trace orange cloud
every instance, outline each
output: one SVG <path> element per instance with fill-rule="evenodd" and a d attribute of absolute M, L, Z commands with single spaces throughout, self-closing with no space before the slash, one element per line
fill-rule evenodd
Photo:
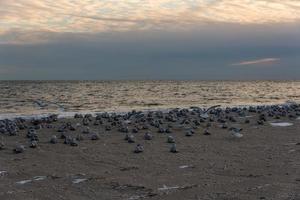
<path fill-rule="evenodd" d="M 250 24 L 266 24 L 275 23 L 296 22 L 300 21 L 300 1 L 290 0 L 218 0 L 211 1 L 203 0 L 145 0 L 141 1 L 133 0 L 92 0 L 88 1 L 76 0 L 58 0 L 54 1 L 38 0 L 0 0 L 0 42 L 3 41 L 1 33 L 16 30 L 20 30 L 20 34 L 27 32 L 44 31 L 64 33 L 75 32 L 84 32 L 93 33 L 98 32 L 121 31 L 143 30 L 156 29 L 184 29 L 190 26 L 206 23 L 227 23 Z"/>

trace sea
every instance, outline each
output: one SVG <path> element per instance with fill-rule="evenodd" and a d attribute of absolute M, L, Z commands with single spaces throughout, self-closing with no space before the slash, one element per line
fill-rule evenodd
<path fill-rule="evenodd" d="M 205 107 L 216 105 L 220 105 L 224 107 L 231 106 L 239 106 L 260 105 L 283 104 L 287 102 L 293 102 L 300 103 L 300 81 L 0 81 L 0 119 L 20 117 L 32 117 L 45 116 L 51 114 L 57 114 L 61 117 L 65 117 L 72 116 L 76 113 L 124 112 L 135 110 L 157 110 L 174 108 Z"/>

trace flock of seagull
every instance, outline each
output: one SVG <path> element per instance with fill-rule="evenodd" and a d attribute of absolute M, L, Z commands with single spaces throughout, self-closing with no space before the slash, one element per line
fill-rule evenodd
<path fill-rule="evenodd" d="M 117 131 L 123 134 L 124 140 L 130 143 L 137 143 L 133 152 L 136 153 L 142 153 L 144 149 L 143 145 L 137 142 L 135 135 L 141 132 L 144 133 L 143 140 L 154 140 L 154 132 L 166 135 L 166 142 L 170 144 L 170 152 L 174 153 L 178 152 L 175 138 L 172 134 L 173 130 L 179 128 L 183 130 L 186 137 L 192 137 L 200 126 L 204 128 L 203 134 L 208 136 L 212 134 L 210 130 L 213 123 L 217 124 L 220 128 L 228 130 L 234 138 L 243 138 L 242 129 L 235 126 L 238 123 L 246 123 L 244 124 L 254 123 L 258 125 L 263 125 L 270 119 L 279 120 L 286 117 L 294 119 L 300 116 L 300 105 L 296 103 L 279 105 L 222 108 L 218 105 L 207 109 L 196 107 L 185 109 L 176 108 L 163 111 L 149 111 L 145 112 L 132 110 L 134 111 L 121 114 L 115 113 L 99 113 L 94 116 L 91 114 L 75 114 L 72 123 L 65 119 L 58 119 L 58 115 L 52 115 L 38 119 L 31 119 L 17 118 L 13 120 L 0 120 L 0 134 L 2 138 L 0 142 L 0 150 L 5 149 L 6 145 L 3 138 L 12 136 L 13 137 L 19 136 L 24 130 L 30 145 L 18 144 L 13 148 L 13 152 L 18 153 L 23 153 L 27 147 L 36 148 L 39 144 L 39 130 L 44 128 L 49 129 L 56 129 L 57 133 L 49 138 L 49 143 L 53 144 L 62 143 L 72 146 L 78 146 L 80 142 L 87 137 L 91 140 L 99 140 L 100 136 L 99 132 L 91 131 L 90 126 L 97 127 L 102 127 L 106 132 Z M 255 115 L 255 118 L 248 116 Z M 75 132 L 78 134 L 71 134 Z"/>

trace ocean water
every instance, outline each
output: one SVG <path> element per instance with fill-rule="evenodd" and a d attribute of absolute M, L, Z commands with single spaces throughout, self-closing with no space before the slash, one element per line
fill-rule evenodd
<path fill-rule="evenodd" d="M 195 106 L 206 107 L 219 104 L 223 106 L 249 105 L 272 104 L 281 104 L 290 101 L 300 102 L 300 81 L 0 81 L 0 118 L 20 116 L 32 116 L 55 113 L 65 116 L 78 112 L 86 113 L 93 112 L 102 112 L 107 111 L 118 112 L 129 111 L 133 109 L 140 110 L 149 110 Z"/>

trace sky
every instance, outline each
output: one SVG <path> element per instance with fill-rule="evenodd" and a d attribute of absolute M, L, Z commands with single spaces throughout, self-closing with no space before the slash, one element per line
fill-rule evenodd
<path fill-rule="evenodd" d="M 142 80 L 146 79 L 191 80 L 300 80 L 300 0 L 294 0 L 119 0 L 58 0 L 54 1 L 46 0 L 0 0 L 0 80 Z"/>

